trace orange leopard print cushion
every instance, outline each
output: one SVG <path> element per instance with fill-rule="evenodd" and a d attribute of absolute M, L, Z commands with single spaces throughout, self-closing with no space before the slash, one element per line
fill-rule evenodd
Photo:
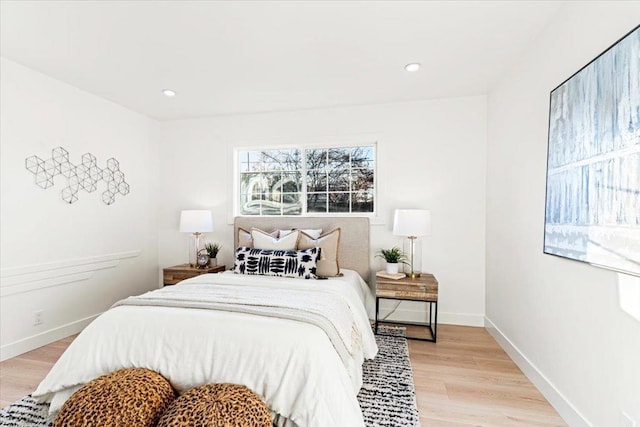
<path fill-rule="evenodd" d="M 269 409 L 259 396 L 245 386 L 232 384 L 210 384 L 193 388 L 182 395 L 171 404 L 158 423 L 158 427 L 271 427 L 272 423 Z"/>
<path fill-rule="evenodd" d="M 119 370 L 99 377 L 91 381 L 79 389 L 67 400 L 54 420 L 53 427 L 122 427 L 126 426 L 147 427 L 154 427 L 164 411 L 175 398 L 174 390 L 168 381 L 159 374 L 147 369 L 135 368 Z"/>

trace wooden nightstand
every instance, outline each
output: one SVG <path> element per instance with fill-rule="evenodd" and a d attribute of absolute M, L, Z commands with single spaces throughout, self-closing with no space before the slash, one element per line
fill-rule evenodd
<path fill-rule="evenodd" d="M 225 271 L 225 266 L 223 265 L 201 269 L 192 267 L 188 264 L 184 264 L 163 269 L 163 281 L 164 285 L 174 285 L 183 280 L 203 274 L 212 273 L 216 273 Z"/>
<path fill-rule="evenodd" d="M 434 276 L 430 274 L 422 274 L 421 277 L 413 279 L 408 278 L 404 278 L 397 280 L 376 277 L 377 286 L 376 291 L 376 307 L 375 332 L 378 333 L 378 323 L 413 324 L 424 326 L 431 332 L 431 338 L 427 338 L 407 337 L 407 338 L 427 341 L 436 342 L 437 338 L 437 316 L 438 294 L 438 282 Z M 385 321 L 379 321 L 379 303 L 380 299 L 423 301 L 429 303 L 428 323 L 416 323 Z"/>

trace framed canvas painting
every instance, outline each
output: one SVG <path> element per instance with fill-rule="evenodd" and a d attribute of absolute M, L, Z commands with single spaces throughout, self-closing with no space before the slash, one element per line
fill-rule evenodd
<path fill-rule="evenodd" d="M 640 26 L 638 26 L 552 91 L 550 98 L 544 241 L 544 253 L 584 262 L 634 275 L 640 276 Z"/>

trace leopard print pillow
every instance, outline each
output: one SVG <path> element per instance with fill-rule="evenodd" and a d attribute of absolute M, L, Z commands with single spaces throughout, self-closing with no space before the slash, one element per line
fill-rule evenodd
<path fill-rule="evenodd" d="M 220 383 L 200 386 L 190 389 L 173 402 L 162 416 L 157 427 L 271 427 L 272 423 L 269 409 L 259 396 L 245 386 L 233 384 Z"/>
<path fill-rule="evenodd" d="M 73 394 L 64 404 L 54 420 L 53 427 L 82 427 L 86 426 L 119 427 L 123 426 L 154 427 L 164 411 L 175 398 L 175 393 L 169 382 L 159 374 L 150 370 L 139 368 L 119 370 L 99 377 L 86 384 Z"/>

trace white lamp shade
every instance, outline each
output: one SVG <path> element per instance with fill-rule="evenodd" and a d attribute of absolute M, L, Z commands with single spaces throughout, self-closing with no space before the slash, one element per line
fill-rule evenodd
<path fill-rule="evenodd" d="M 409 209 L 396 209 L 394 217 L 393 234 L 400 236 L 428 236 L 431 232 L 431 214 L 429 210 Z"/>
<path fill-rule="evenodd" d="M 211 211 L 205 210 L 181 210 L 180 225 L 180 231 L 183 232 L 200 233 L 213 231 L 212 219 L 212 215 Z"/>

